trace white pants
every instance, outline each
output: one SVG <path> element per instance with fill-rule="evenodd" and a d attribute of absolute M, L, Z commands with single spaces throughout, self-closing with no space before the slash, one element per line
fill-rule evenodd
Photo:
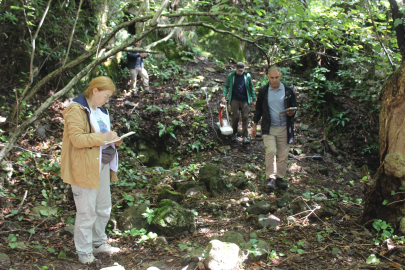
<path fill-rule="evenodd" d="M 75 245 L 78 255 L 88 254 L 93 252 L 93 245 L 101 245 L 107 241 L 107 236 L 105 232 L 105 229 L 110 217 L 111 208 L 112 208 L 111 202 L 110 185 L 110 173 L 109 164 L 101 164 L 99 189 L 83 188 L 78 186 L 72 185 L 72 190 L 74 197 L 76 208 L 76 216 L 74 232 L 74 239 Z"/>
<path fill-rule="evenodd" d="M 132 91 L 137 92 L 136 83 L 137 85 L 137 75 L 139 74 L 143 80 L 143 84 L 144 88 L 145 91 L 149 91 L 149 79 L 147 71 L 143 68 L 139 67 L 137 67 L 133 69 L 129 69 L 131 77 L 131 83 Z"/>
<path fill-rule="evenodd" d="M 287 141 L 287 126 L 275 127 L 277 126 L 270 126 L 270 135 L 263 135 L 263 140 L 265 147 L 266 176 L 266 179 L 271 178 L 275 179 L 278 178 L 283 178 L 286 176 L 287 162 L 289 150 L 290 147 Z M 276 161 L 276 152 L 278 157 Z"/>

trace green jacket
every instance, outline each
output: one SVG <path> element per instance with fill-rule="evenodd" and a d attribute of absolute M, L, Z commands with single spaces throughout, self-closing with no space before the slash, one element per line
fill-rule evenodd
<path fill-rule="evenodd" d="M 252 81 L 251 76 L 248 72 L 244 71 L 245 87 L 245 88 L 247 92 L 248 104 L 250 105 L 252 101 L 256 101 L 256 95 L 254 90 Z M 233 88 L 235 75 L 236 71 L 233 71 L 228 75 L 225 86 L 223 92 L 223 96 L 225 97 L 229 94 L 229 98 L 228 103 L 231 104 L 232 98 L 232 90 Z"/>

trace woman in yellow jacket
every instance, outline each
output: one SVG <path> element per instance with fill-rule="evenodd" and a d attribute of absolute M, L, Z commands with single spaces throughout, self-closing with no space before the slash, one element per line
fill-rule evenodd
<path fill-rule="evenodd" d="M 117 89 L 110 78 L 102 76 L 92 80 L 83 94 L 74 99 L 63 112 L 64 124 L 61 164 L 62 181 L 71 185 L 76 207 L 76 216 L 74 234 L 75 245 L 80 262 L 84 264 L 92 263 L 95 259 L 93 254 L 104 253 L 112 254 L 119 251 L 119 248 L 112 247 L 108 244 L 105 229 L 110 216 L 111 206 L 110 180 L 116 183 L 117 179 L 116 174 L 118 167 L 118 155 L 115 147 L 122 145 L 122 140 L 111 144 L 106 145 L 105 142 L 116 139 L 117 134 L 111 130 L 109 112 L 101 106 L 107 103 Z"/>

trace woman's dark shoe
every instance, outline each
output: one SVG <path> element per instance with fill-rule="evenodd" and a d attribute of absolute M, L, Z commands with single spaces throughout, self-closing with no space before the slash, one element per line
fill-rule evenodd
<path fill-rule="evenodd" d="M 273 189 L 277 188 L 276 187 L 275 179 L 270 178 L 268 181 L 267 186 L 266 184 L 267 188 Z"/>
<path fill-rule="evenodd" d="M 285 189 L 289 186 L 288 185 L 285 181 L 284 182 L 282 178 L 276 178 L 275 183 L 275 184 L 278 188 Z"/>

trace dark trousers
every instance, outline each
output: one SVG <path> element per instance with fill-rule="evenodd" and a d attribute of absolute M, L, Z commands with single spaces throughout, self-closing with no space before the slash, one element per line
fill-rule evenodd
<path fill-rule="evenodd" d="M 242 136 L 244 137 L 248 137 L 248 120 L 250 109 L 250 107 L 247 101 L 245 102 L 234 100 L 231 101 L 232 122 L 233 134 L 237 133 L 239 118 L 239 112 L 241 112 L 242 118 Z"/>

